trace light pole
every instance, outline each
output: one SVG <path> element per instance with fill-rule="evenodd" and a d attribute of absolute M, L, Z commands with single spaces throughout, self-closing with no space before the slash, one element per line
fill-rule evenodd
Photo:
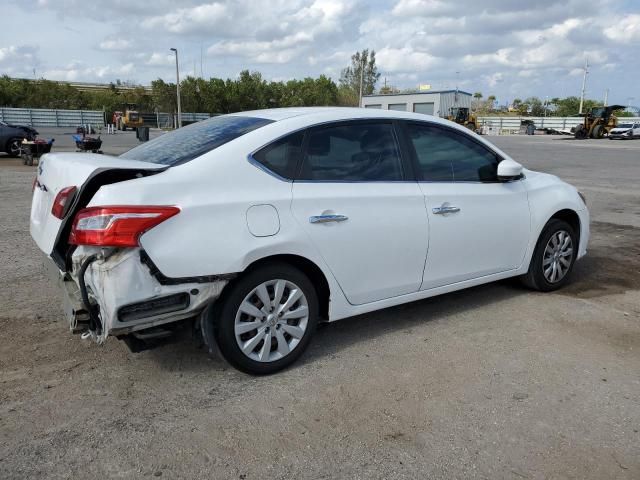
<path fill-rule="evenodd" d="M 360 69 L 360 73 L 359 98 L 359 107 L 363 107 L 362 106 L 363 86 L 365 61 L 364 58 L 364 54 L 362 57 L 362 64 Z"/>
<path fill-rule="evenodd" d="M 579 114 L 582 114 L 584 99 L 585 95 L 586 81 L 589 66 L 587 57 L 585 55 L 585 61 L 582 86 L 580 101 L 579 108 Z"/>
<path fill-rule="evenodd" d="M 176 66 L 176 81 L 177 103 L 178 127 L 178 128 L 182 128 L 181 108 L 180 91 L 179 68 L 178 59 L 178 52 L 176 48 L 170 48 L 171 51 L 175 52 Z"/>

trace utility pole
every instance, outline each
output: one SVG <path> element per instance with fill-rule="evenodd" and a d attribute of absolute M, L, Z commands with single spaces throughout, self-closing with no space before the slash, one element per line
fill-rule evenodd
<path fill-rule="evenodd" d="M 182 127 L 181 108 L 180 90 L 179 69 L 178 56 L 178 52 L 176 48 L 171 48 L 169 49 L 175 53 L 176 63 L 176 81 L 177 103 L 178 129 Z"/>
<path fill-rule="evenodd" d="M 583 114 L 583 106 L 585 94 L 586 83 L 586 79 L 588 72 L 588 60 L 586 56 L 585 57 L 585 61 L 583 78 L 581 94 L 579 109 L 579 114 Z"/>
<path fill-rule="evenodd" d="M 363 87 L 363 82 L 365 63 L 365 59 L 363 54 L 362 56 L 362 62 L 360 76 L 360 80 L 359 101 L 359 107 L 362 107 Z"/>
<path fill-rule="evenodd" d="M 608 98 L 609 90 L 608 87 L 605 91 L 604 102 L 604 107 L 608 106 Z"/>
<path fill-rule="evenodd" d="M 549 97 L 547 96 L 545 97 L 544 110 L 544 116 L 546 119 L 547 115 L 547 110 L 549 102 Z"/>

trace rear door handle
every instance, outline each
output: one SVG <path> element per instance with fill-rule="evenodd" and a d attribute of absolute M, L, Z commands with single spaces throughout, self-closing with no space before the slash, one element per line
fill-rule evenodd
<path fill-rule="evenodd" d="M 336 214 L 329 215 L 325 215 L 311 216 L 308 221 L 313 224 L 316 223 L 342 222 L 348 220 L 348 216 Z"/>
<path fill-rule="evenodd" d="M 433 214 L 441 215 L 443 214 L 452 213 L 456 213 L 460 211 L 460 207 L 450 206 L 442 206 L 440 207 L 434 207 L 432 210 Z"/>

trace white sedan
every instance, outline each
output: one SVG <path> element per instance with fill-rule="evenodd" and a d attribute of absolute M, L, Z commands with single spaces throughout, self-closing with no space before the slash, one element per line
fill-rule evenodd
<path fill-rule="evenodd" d="M 253 374 L 272 373 L 290 364 L 304 352 L 319 321 L 332 321 L 517 275 L 529 286 L 540 291 L 553 291 L 566 283 L 576 260 L 585 255 L 589 236 L 589 215 L 583 197 L 574 187 L 551 175 L 527 170 L 485 139 L 454 123 L 434 117 L 394 111 L 341 108 L 290 108 L 246 112 L 215 117 L 161 136 L 118 157 L 80 153 L 53 153 L 42 158 L 35 181 L 30 233 L 51 264 L 64 289 L 65 311 L 71 330 L 102 344 L 109 335 L 127 340 L 130 345 L 168 334 L 178 321 L 193 321 L 210 350 L 218 349 L 233 366 Z"/>
<path fill-rule="evenodd" d="M 610 140 L 615 139 L 632 139 L 640 137 L 640 122 L 626 122 L 620 124 L 614 128 L 609 131 L 608 137 Z"/>

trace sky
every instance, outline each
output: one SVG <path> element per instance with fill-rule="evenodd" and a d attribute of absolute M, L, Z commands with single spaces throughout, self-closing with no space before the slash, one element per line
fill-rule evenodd
<path fill-rule="evenodd" d="M 609 103 L 640 105 L 640 0 L 389 0 L 220 0 L 216 1 L 196 0 L 0 0 L 3 23 L 0 33 L 0 73 L 15 77 L 109 83 L 117 79 L 146 84 L 157 78 L 175 82 L 175 58 L 169 48 L 178 48 L 181 75 L 233 78 L 243 69 L 261 72 L 269 80 L 286 80 L 324 74 L 336 80 L 354 52 L 366 48 L 375 50 L 381 81 L 404 90 L 428 83 L 435 89 L 454 88 L 496 96 L 500 104 L 534 95 L 542 99 L 580 94 L 585 56 L 589 62 L 586 97 L 601 100 L 609 89 Z"/>

